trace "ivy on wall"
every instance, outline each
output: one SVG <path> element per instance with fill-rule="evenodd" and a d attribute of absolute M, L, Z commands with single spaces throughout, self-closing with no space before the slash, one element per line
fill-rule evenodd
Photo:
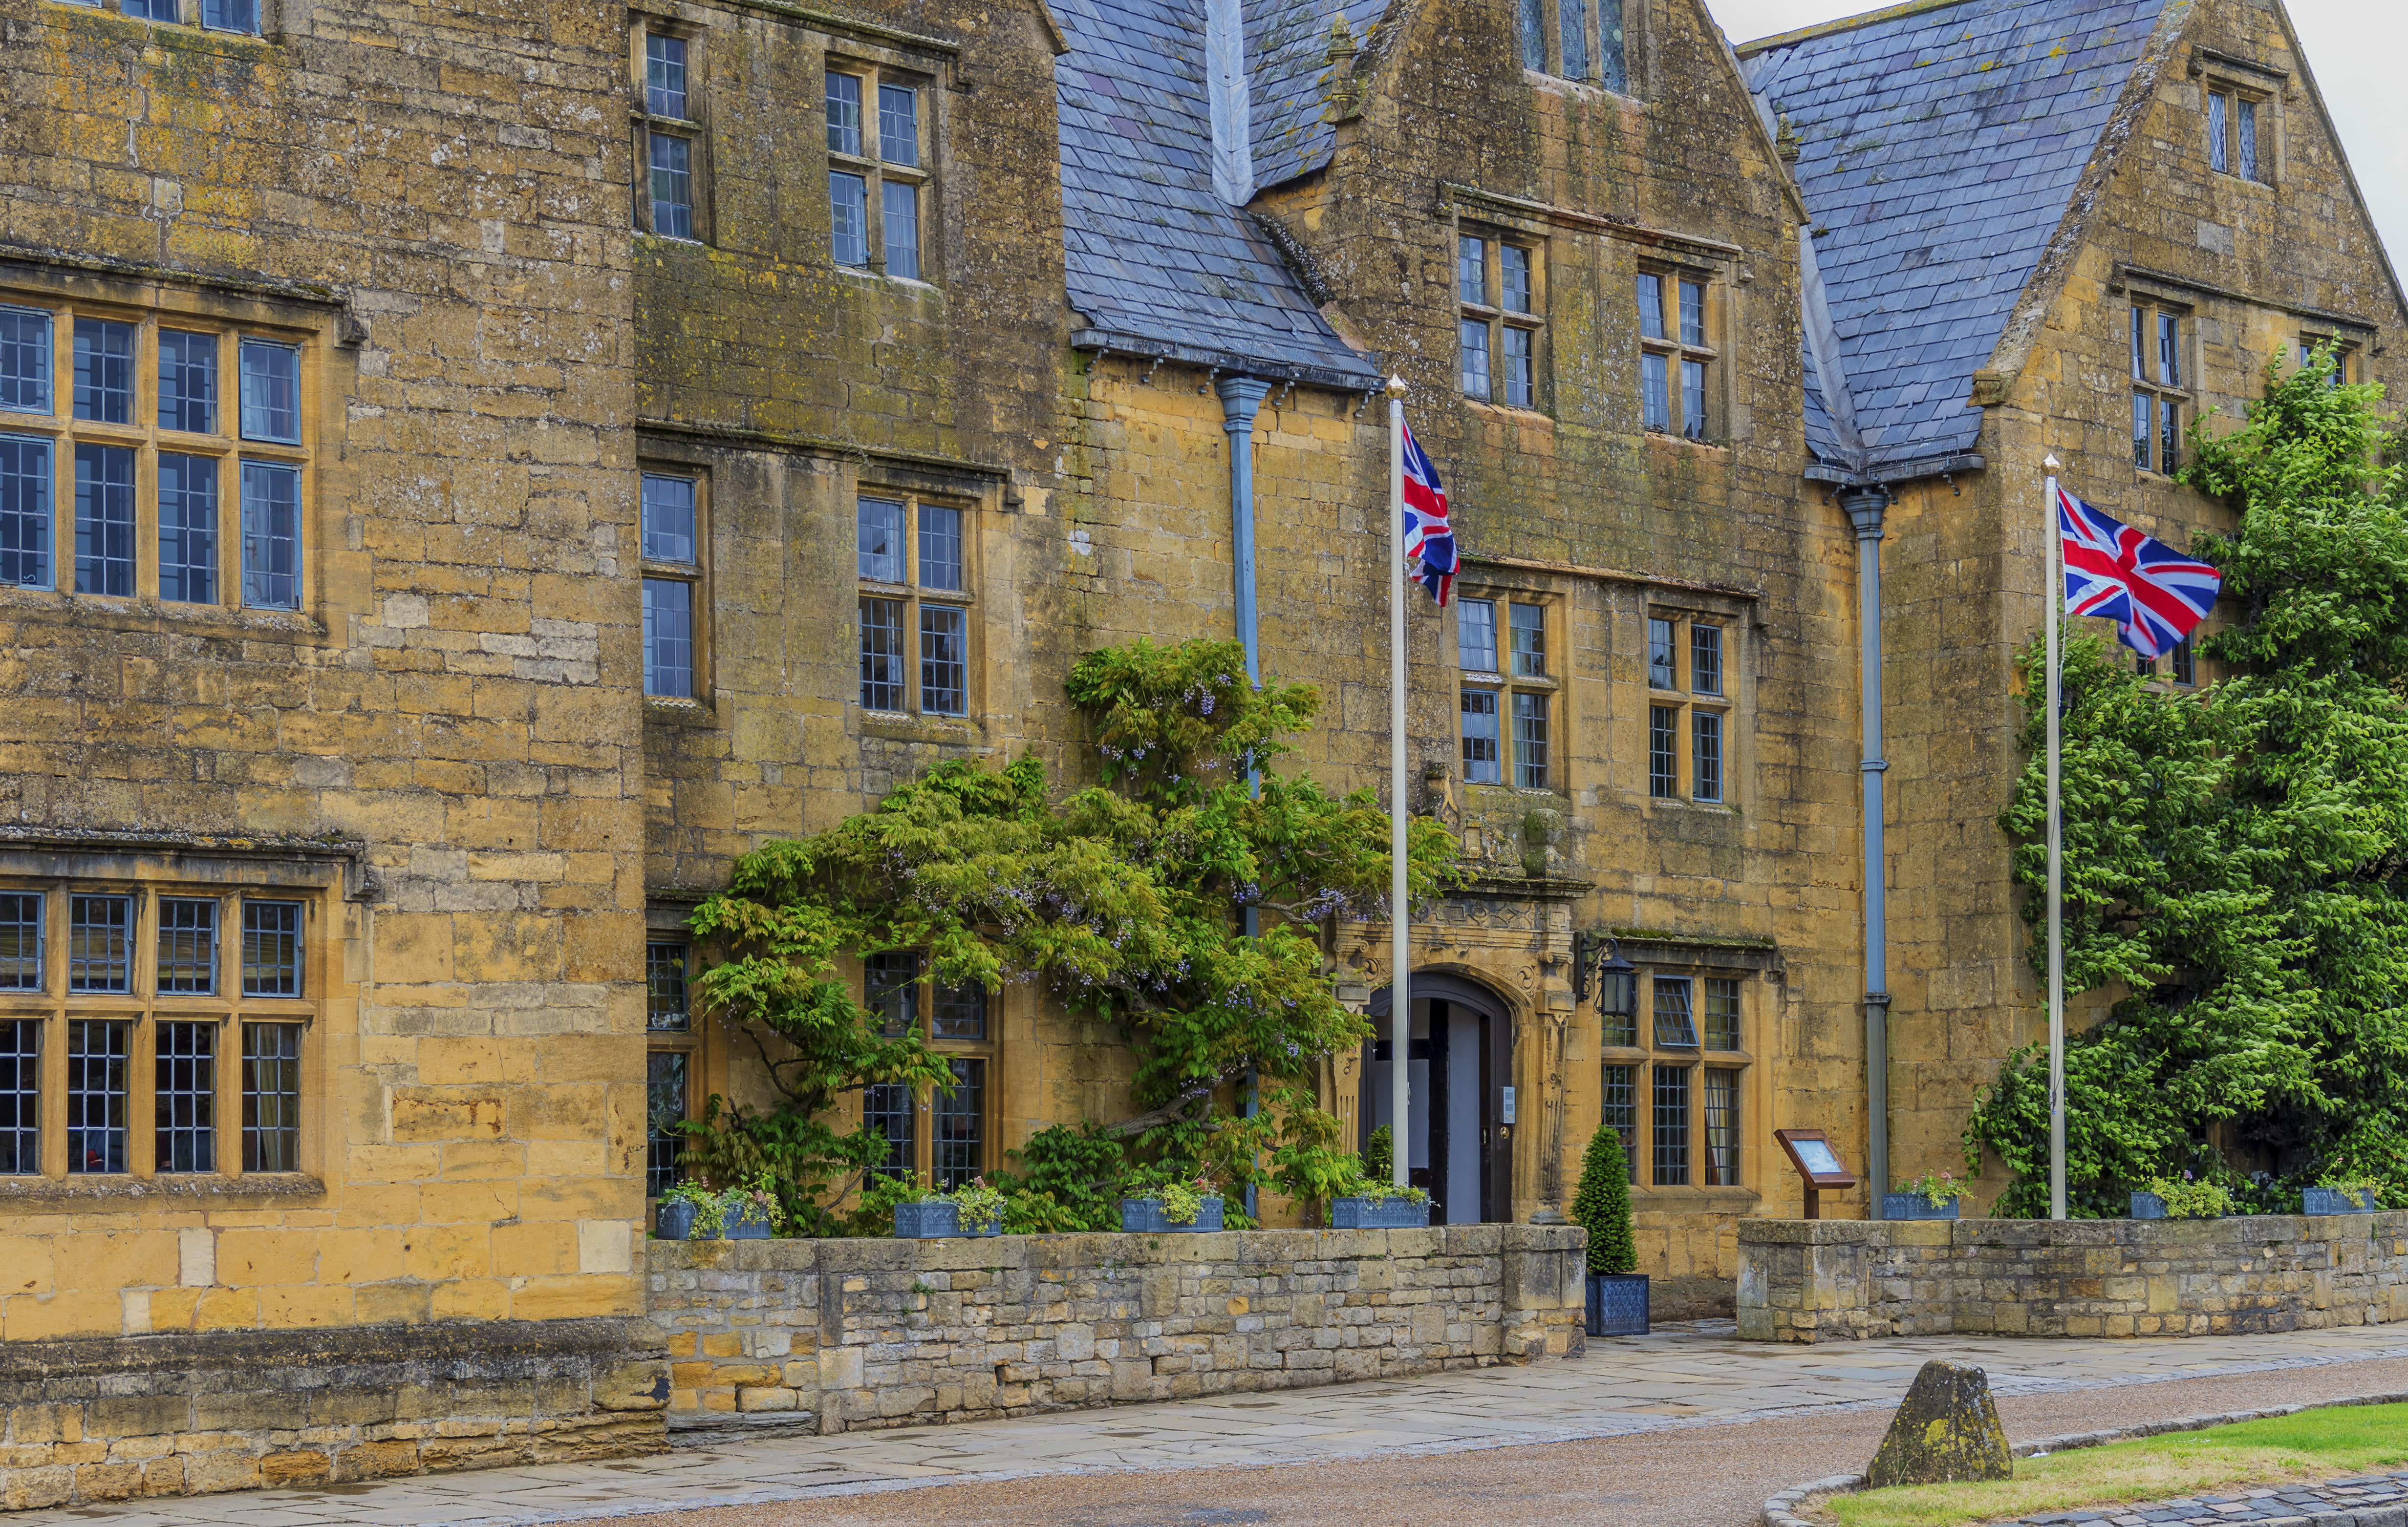
<path fill-rule="evenodd" d="M 2217 681 L 2193 692 L 2147 683 L 2120 650 L 2087 634 L 2068 640 L 2063 667 L 2064 954 L 2068 992 L 2111 992 L 2107 1017 L 2067 1041 L 2069 1209 L 2077 1216 L 2122 1215 L 2127 1187 L 2187 1171 L 2229 1186 L 2245 1208 L 2295 1211 L 2302 1185 L 2365 1178 L 2408 1189 L 2408 502 L 2378 385 L 2335 386 L 2329 353 L 2288 377 L 2270 363 L 2266 393 L 2236 433 L 2197 435 L 2181 480 L 2229 504 L 2239 529 L 2191 549 L 2225 574 L 2218 631 L 2200 644 Z M 2049 1195 L 2045 1049 L 2030 1046 L 2009 1057 L 1965 1129 L 1969 1156 L 1988 1146 L 2014 1173 L 1999 1214 L 2044 1216 Z M 2011 838 L 2035 966 L 2045 976 L 2044 669 L 2038 644 L 2022 655 L 2027 764 L 2000 822 Z"/>

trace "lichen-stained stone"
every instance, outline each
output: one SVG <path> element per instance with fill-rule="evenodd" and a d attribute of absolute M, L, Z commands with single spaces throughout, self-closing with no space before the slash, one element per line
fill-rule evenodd
<path fill-rule="evenodd" d="M 2008 1442 L 1983 1369 L 1944 1360 L 1928 1362 L 1917 1374 L 1867 1473 L 1871 1487 L 2000 1479 L 2012 1477 L 2013 1463 Z"/>

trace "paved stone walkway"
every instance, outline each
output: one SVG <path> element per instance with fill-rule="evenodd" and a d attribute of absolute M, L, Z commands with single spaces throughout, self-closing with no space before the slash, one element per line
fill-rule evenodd
<path fill-rule="evenodd" d="M 1103 1472 L 1175 1470 L 1456 1452 L 1894 1406 L 1923 1362 L 1943 1356 L 1985 1367 L 2000 1395 L 2030 1395 L 2408 1356 L 2408 1327 L 2374 1327 L 2277 1336 L 2108 1341 L 1924 1338 L 1808 1347 L 1739 1342 L 1727 1321 L 1660 1328 L 1649 1337 L 1598 1342 L 1583 1360 L 1445 1373 L 1420 1378 L 1064 1413 L 957 1426 L 740 1440 L 614 1462 L 481 1471 L 360 1485 L 271 1491 L 11 1514 L 8 1527 L 521 1527 L 702 1507 L 856 1495 L 937 1484 Z"/>
<path fill-rule="evenodd" d="M 2408 1473 L 2332 1479 L 2321 1483 L 2274 1488 L 2253 1488 L 2150 1504 L 2048 1513 L 2023 1519 L 2017 1527 L 2066 1527 L 2070 1524 L 2100 1524 L 2103 1527 L 2201 1527 L 2229 1522 L 2268 1524 L 2314 1522 L 2320 1515 L 2396 1505 L 2408 1500 Z"/>

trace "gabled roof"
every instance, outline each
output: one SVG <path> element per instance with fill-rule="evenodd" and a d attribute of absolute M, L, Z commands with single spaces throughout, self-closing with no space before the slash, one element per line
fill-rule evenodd
<path fill-rule="evenodd" d="M 1971 450 L 1983 418 L 1970 404 L 1974 372 L 1986 363 L 2058 227 L 2169 0 L 1928 0 L 1739 47 L 1750 89 L 1799 136 L 1795 177 L 1818 231 L 1812 243 L 1835 350 L 1818 381 L 1828 387 L 1832 368 L 1844 375 L 1859 440 L 1847 441 L 1832 409 L 1809 408 L 1808 443 L 1826 463 L 1848 463 L 1856 445 L 1874 469 Z"/>
<path fill-rule="evenodd" d="M 1342 11 L 1358 47 L 1365 46 L 1390 0 L 1248 0 L 1246 51 L 1253 95 L 1252 144 L 1257 186 L 1269 187 L 1326 164 L 1335 148 L 1335 127 L 1325 116 L 1328 39 L 1332 18 Z"/>
<path fill-rule="evenodd" d="M 1206 0 L 1056 0 L 1070 50 L 1055 59 L 1068 299 L 1089 324 L 1072 342 L 1176 357 L 1229 369 L 1349 387 L 1377 386 L 1377 365 L 1340 339 L 1269 241 L 1244 211 L 1223 201 L 1213 188 L 1211 107 L 1206 95 Z"/>

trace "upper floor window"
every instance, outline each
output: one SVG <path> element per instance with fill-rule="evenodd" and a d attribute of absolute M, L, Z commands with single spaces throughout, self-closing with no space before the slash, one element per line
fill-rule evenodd
<path fill-rule="evenodd" d="M 302 1055 L 318 996 L 309 959 L 311 902 L 303 895 L 225 892 L 207 886 L 94 883 L 64 888 L 0 887 L 0 1176 L 291 1172 L 301 1170 Z M 45 1052 L 62 1053 L 64 1065 L 44 1067 Z"/>
<path fill-rule="evenodd" d="M 1708 286 L 1703 279 L 1682 274 L 1642 271 L 1636 278 L 1636 300 L 1641 339 L 1641 427 L 1704 442 L 1710 438 L 1710 381 L 1716 352 L 1709 341 Z"/>
<path fill-rule="evenodd" d="M 308 346 L 291 336 L 242 332 L 190 317 L 26 304 L 0 304 L 0 583 L 117 598 L 152 597 L 175 603 L 293 609 L 300 605 L 304 555 L 303 500 L 312 457 L 303 402 Z"/>
<path fill-rule="evenodd" d="M 857 499 L 856 537 L 861 703 L 867 709 L 958 717 L 968 715 L 970 671 L 968 648 L 971 594 L 967 510 L 902 495 L 864 494 Z"/>
<path fill-rule="evenodd" d="M 888 275 L 917 279 L 924 276 L 922 230 L 929 190 L 924 117 L 925 91 L 921 83 L 869 65 L 831 65 L 824 79 L 832 261 L 838 265 L 880 270 Z"/>
<path fill-rule="evenodd" d="M 644 692 L 647 695 L 684 698 L 698 695 L 698 624 L 702 611 L 701 524 L 704 506 L 702 478 L 689 471 L 648 470 L 641 474 L 641 538 Z"/>
<path fill-rule="evenodd" d="M 1663 612 L 1648 618 L 1648 787 L 1651 797 L 1669 800 L 1683 795 L 1684 767 L 1687 797 L 1701 803 L 1721 804 L 1727 799 L 1727 739 L 1732 701 L 1727 679 L 1732 625 L 1716 617 Z"/>
<path fill-rule="evenodd" d="M 2227 88 L 2211 90 L 2208 94 L 2207 129 L 2210 167 L 2214 171 L 2254 181 L 2267 180 L 2260 150 L 2260 123 L 2267 104 L 2265 99 Z"/>
<path fill-rule="evenodd" d="M 1466 397 L 1526 408 L 1537 407 L 1537 368 L 1541 322 L 1538 317 L 1537 262 L 1532 249 L 1480 236 L 1458 235 L 1456 271 L 1461 385 Z"/>
<path fill-rule="evenodd" d="M 1457 644 L 1461 677 L 1459 703 L 1463 778 L 1469 783 L 1512 784 L 1527 789 L 1553 789 L 1552 749 L 1555 681 L 1547 669 L 1549 605 L 1540 602 L 1480 596 L 1456 601 Z"/>
<path fill-rule="evenodd" d="M 255 35 L 260 31 L 257 0 L 117 0 L 116 9 L 125 17 L 176 24 L 195 25 L 205 29 Z M 64 0 L 64 3 L 83 5 L 95 8 L 107 8 L 108 0 Z"/>
<path fill-rule="evenodd" d="M 2183 313 L 2149 304 L 2135 304 L 2130 310 L 2130 359 L 2132 380 L 2132 450 L 2135 466 L 2171 476 L 2178 466 L 2184 412 L 2190 400 Z"/>
<path fill-rule="evenodd" d="M 2352 368 L 2355 347 L 2331 335 L 2300 335 L 2296 350 L 2298 364 L 2303 370 L 2312 364 L 2319 350 L 2329 350 L 2333 368 L 2328 383 L 2334 386 L 2345 384 L 2352 379 Z"/>
<path fill-rule="evenodd" d="M 1628 89 L 1622 0 L 1517 0 L 1517 28 L 1523 65 L 1529 70 L 1566 78 L 1591 81 L 1618 93 Z"/>
<path fill-rule="evenodd" d="M 693 91 L 699 39 L 657 29 L 639 31 L 638 144 L 644 193 L 638 197 L 639 228 L 661 236 L 691 241 L 704 238 L 700 189 L 702 178 L 699 100 Z"/>

